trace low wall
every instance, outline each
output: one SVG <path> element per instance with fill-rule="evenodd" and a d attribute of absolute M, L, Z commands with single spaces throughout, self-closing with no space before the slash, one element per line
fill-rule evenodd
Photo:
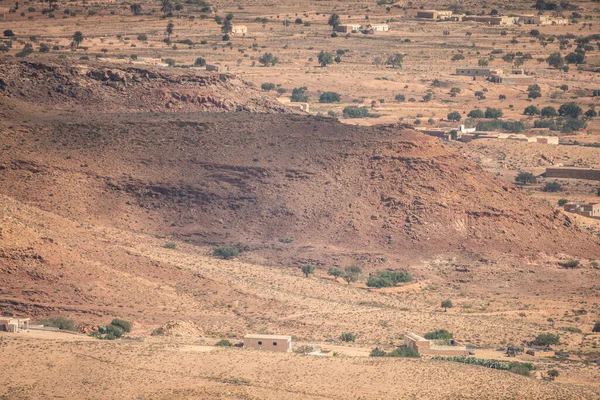
<path fill-rule="evenodd" d="M 573 168 L 546 168 L 546 177 L 553 178 L 562 178 L 579 179 L 600 181 L 600 170 L 591 169 Z"/>

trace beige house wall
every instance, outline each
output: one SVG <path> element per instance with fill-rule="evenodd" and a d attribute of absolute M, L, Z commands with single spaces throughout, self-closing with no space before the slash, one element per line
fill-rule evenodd
<path fill-rule="evenodd" d="M 286 337 L 265 335 L 263 336 L 247 335 L 244 339 L 244 347 L 247 348 L 271 351 L 284 352 L 291 352 L 292 348 L 292 342 L 290 336 Z"/>

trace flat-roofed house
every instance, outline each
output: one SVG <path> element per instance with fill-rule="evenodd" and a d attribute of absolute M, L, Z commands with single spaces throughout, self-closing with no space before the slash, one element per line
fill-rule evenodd
<path fill-rule="evenodd" d="M 375 32 L 384 32 L 389 31 L 389 25 L 387 24 L 372 24 L 367 26 L 367 29 L 369 29 Z"/>
<path fill-rule="evenodd" d="M 358 31 L 362 28 L 360 24 L 340 24 L 342 25 L 338 25 L 333 29 L 337 32 L 346 33 L 350 33 Z"/>
<path fill-rule="evenodd" d="M 248 30 L 246 26 L 244 25 L 233 25 L 231 29 L 231 34 L 233 35 L 240 36 L 244 36 L 247 34 Z"/>
<path fill-rule="evenodd" d="M 244 338 L 244 347 L 247 348 L 265 350 L 270 351 L 287 352 L 291 352 L 292 348 L 292 340 L 291 336 L 283 335 L 274 335 L 252 334 L 247 334 Z"/>
<path fill-rule="evenodd" d="M 0 317 L 0 330 L 4 331 L 17 333 L 23 330 L 29 330 L 29 324 L 30 318 L 4 317 Z"/>

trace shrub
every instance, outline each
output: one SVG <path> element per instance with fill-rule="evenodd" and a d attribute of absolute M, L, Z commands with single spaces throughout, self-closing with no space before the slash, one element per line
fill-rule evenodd
<path fill-rule="evenodd" d="M 543 191 L 548 192 L 560 192 L 562 191 L 562 187 L 558 182 L 554 181 L 555 182 L 549 182 L 544 186 Z"/>
<path fill-rule="evenodd" d="M 174 67 L 176 65 L 176 61 L 173 59 L 169 58 L 165 60 L 165 63 L 170 67 Z"/>
<path fill-rule="evenodd" d="M 549 333 L 542 333 L 544 334 L 539 334 L 532 342 L 532 344 L 540 346 L 558 345 L 560 341 L 559 340 L 559 335 L 557 335 Z"/>
<path fill-rule="evenodd" d="M 4 29 L 3 35 L 6 37 L 14 37 L 15 35 L 13 31 L 9 29 L 5 30 Z"/>
<path fill-rule="evenodd" d="M 162 245 L 163 248 L 171 249 L 175 249 L 177 248 L 177 244 L 173 242 L 167 242 Z"/>
<path fill-rule="evenodd" d="M 274 83 L 266 82 L 261 84 L 261 89 L 265 91 L 269 91 L 273 90 L 276 86 Z"/>
<path fill-rule="evenodd" d="M 34 51 L 32 45 L 29 43 L 27 43 L 20 52 L 16 53 L 15 56 L 18 57 L 25 57 L 33 53 Z"/>
<path fill-rule="evenodd" d="M 524 376 L 530 376 L 533 367 L 530 363 L 510 362 L 508 371 L 517 374 Z"/>
<path fill-rule="evenodd" d="M 385 357 L 387 353 L 377 347 L 373 349 L 372 350 L 370 353 L 370 357 Z"/>
<path fill-rule="evenodd" d="M 64 330 L 75 330 L 74 322 L 70 319 L 69 319 L 62 317 L 54 317 L 56 318 L 52 318 L 45 320 L 39 321 L 39 324 L 41 324 L 45 326 L 59 328 L 57 329 Z"/>
<path fill-rule="evenodd" d="M 325 92 L 323 93 L 322 93 L 319 99 L 320 104 L 321 103 L 329 103 L 340 102 L 341 98 L 341 97 L 338 93 L 334 92 Z"/>
<path fill-rule="evenodd" d="M 367 286 L 372 287 L 380 288 L 385 287 L 392 287 L 401 282 L 408 282 L 412 281 L 412 277 L 408 272 L 404 271 L 378 271 L 369 277 L 366 283 Z"/>
<path fill-rule="evenodd" d="M 206 60 L 204 58 L 200 57 L 199 57 L 195 60 L 194 65 L 197 66 L 204 67 L 206 64 Z"/>
<path fill-rule="evenodd" d="M 119 327 L 125 332 L 127 333 L 131 332 L 132 324 L 129 322 L 125 320 L 119 319 L 113 319 L 111 323 L 111 325 Z"/>
<path fill-rule="evenodd" d="M 348 106 L 343 109 L 343 114 L 345 118 L 365 118 L 369 116 L 369 111 L 367 107 L 365 106 L 361 107 L 355 106 Z"/>
<path fill-rule="evenodd" d="M 290 99 L 291 102 L 309 102 L 309 97 L 304 93 L 307 91 L 307 87 L 299 87 L 293 89 L 292 92 Z"/>
<path fill-rule="evenodd" d="M 440 329 L 435 331 L 429 332 L 424 335 L 424 338 L 430 340 L 448 340 L 453 338 L 453 334 L 444 329 Z"/>
<path fill-rule="evenodd" d="M 105 339 L 110 340 L 123 337 L 124 331 L 120 326 L 110 324 L 105 327 L 106 331 L 106 334 Z"/>
<path fill-rule="evenodd" d="M 578 267 L 580 266 L 580 262 L 581 261 L 572 259 L 563 264 L 565 268 L 573 269 Z"/>
<path fill-rule="evenodd" d="M 40 43 L 39 52 L 42 53 L 48 53 L 50 50 L 49 46 L 43 43 L 41 45 Z"/>
<path fill-rule="evenodd" d="M 420 358 L 418 351 L 412 348 L 401 346 L 386 355 L 389 357 L 412 358 Z"/>
<path fill-rule="evenodd" d="M 344 342 L 355 342 L 356 338 L 356 336 L 354 333 L 348 332 L 343 332 L 340 336 L 340 340 Z"/>
<path fill-rule="evenodd" d="M 223 339 L 221 340 L 215 344 L 215 346 L 222 347 L 231 347 L 232 345 L 232 344 L 229 340 L 225 339 Z"/>
<path fill-rule="evenodd" d="M 259 59 L 258 61 L 264 66 L 273 66 L 277 64 L 278 60 L 277 56 L 276 58 L 272 53 L 264 53 Z"/>
<path fill-rule="evenodd" d="M 558 205 L 561 206 L 563 206 L 569 202 L 569 200 L 565 199 L 559 199 L 558 201 Z"/>
<path fill-rule="evenodd" d="M 227 260 L 238 256 L 239 252 L 237 248 L 235 247 L 217 247 L 213 249 L 213 255 L 219 258 Z"/>
<path fill-rule="evenodd" d="M 553 378 L 560 376 L 558 375 L 560 375 L 559 371 L 555 369 L 551 369 L 552 370 L 548 370 L 547 375 Z"/>
<path fill-rule="evenodd" d="M 399 102 L 404 102 L 406 100 L 405 95 L 401 94 L 397 94 L 396 96 L 395 94 L 395 100 Z"/>
<path fill-rule="evenodd" d="M 592 330 L 592 332 L 598 333 L 599 331 L 600 333 L 600 321 L 598 322 L 596 322 Z"/>

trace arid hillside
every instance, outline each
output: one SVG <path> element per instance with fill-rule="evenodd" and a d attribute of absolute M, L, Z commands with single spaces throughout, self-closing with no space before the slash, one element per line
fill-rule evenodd
<path fill-rule="evenodd" d="M 211 97 L 233 104 L 243 98 L 248 102 L 263 97 L 237 81 L 227 86 L 219 76 L 200 77 L 190 74 L 173 77 L 146 73 L 143 82 L 114 88 L 111 80 L 97 80 L 97 75 L 134 73 L 89 65 L 86 73 L 76 72 L 83 68 L 7 62 L 2 79 L 2 100 L 13 119 L 4 129 L 0 189 L 3 194 L 77 220 L 175 238 L 199 244 L 238 244 L 240 248 L 277 262 L 344 255 L 355 260 L 372 261 L 390 256 L 389 264 L 444 255 L 454 256 L 497 257 L 507 254 L 522 255 L 575 253 L 582 257 L 597 257 L 600 251 L 595 240 L 572 225 L 569 218 L 489 174 L 437 140 L 400 126 L 358 127 L 344 125 L 330 119 L 302 115 L 233 113 L 193 113 L 188 111 L 224 109 L 191 104 L 173 113 L 164 94 L 187 92 L 189 98 L 198 98 L 204 87 L 199 82 L 210 82 Z M 238 105 L 228 110 L 286 111 L 265 99 L 261 108 Z M 85 91 L 85 96 L 64 94 L 68 89 L 75 93 Z M 82 112 L 83 104 L 99 112 Z M 235 96 L 241 85 L 246 95 Z M 126 105 L 119 113 L 114 105 Z"/>

